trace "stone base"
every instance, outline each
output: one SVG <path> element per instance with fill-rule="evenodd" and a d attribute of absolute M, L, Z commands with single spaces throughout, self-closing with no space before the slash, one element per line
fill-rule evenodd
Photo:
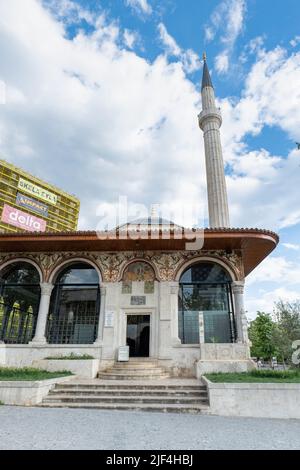
<path fill-rule="evenodd" d="M 294 383 L 213 383 L 204 377 L 202 380 L 208 388 L 210 405 L 209 413 L 214 415 L 259 418 L 294 419 L 300 419 L 300 384 Z"/>
<path fill-rule="evenodd" d="M 44 360 L 33 361 L 33 367 L 51 372 L 62 371 L 70 371 L 79 378 L 89 379 L 93 379 L 97 377 L 98 372 L 99 368 L 99 359 L 88 359 L 82 360 L 78 359 L 44 359 Z"/>
<path fill-rule="evenodd" d="M 0 401 L 6 405 L 33 406 L 40 404 L 45 396 L 46 397 L 51 389 L 55 387 L 56 384 L 61 384 L 69 381 L 75 377 L 70 377 L 54 378 L 54 379 L 38 381 L 4 381 L 0 382 Z"/>
<path fill-rule="evenodd" d="M 196 363 L 196 374 L 197 378 L 201 378 L 203 375 L 211 373 L 227 373 L 246 372 L 255 368 L 256 366 L 252 360 L 248 359 L 249 360 L 238 360 L 220 361 L 222 360 L 203 361 L 201 360 Z"/>
<path fill-rule="evenodd" d="M 250 349 L 248 343 L 202 343 L 200 346 L 200 360 L 205 361 L 244 361 L 250 359 Z"/>
<path fill-rule="evenodd" d="M 6 347 L 4 343 L 0 343 L 0 366 L 4 366 L 6 363 Z"/>

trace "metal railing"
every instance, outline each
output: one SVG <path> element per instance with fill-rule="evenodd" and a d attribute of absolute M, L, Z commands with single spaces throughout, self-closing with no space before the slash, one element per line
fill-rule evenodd
<path fill-rule="evenodd" d="M 37 319 L 37 314 L 31 309 L 26 310 L 3 303 L 0 303 L 0 340 L 7 344 L 28 344 L 33 339 L 35 331 Z"/>

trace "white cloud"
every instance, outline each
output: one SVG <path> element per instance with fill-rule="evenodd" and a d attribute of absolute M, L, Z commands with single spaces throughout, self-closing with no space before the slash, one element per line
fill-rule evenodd
<path fill-rule="evenodd" d="M 123 35 L 124 42 L 126 46 L 130 49 L 133 49 L 139 42 L 140 44 L 140 37 L 138 33 L 134 31 L 131 31 L 127 29 L 125 29 Z"/>
<path fill-rule="evenodd" d="M 300 45 L 300 36 L 296 36 L 290 41 L 290 45 L 293 47 L 296 47 L 299 43 Z"/>
<path fill-rule="evenodd" d="M 272 313 L 274 307 L 274 303 L 280 300 L 289 301 L 294 301 L 300 298 L 300 268 L 299 263 L 289 260 L 282 256 L 269 256 L 263 263 L 256 268 L 255 271 L 248 276 L 246 286 L 246 297 L 245 299 L 249 318 L 255 318 L 257 311 L 263 311 L 268 313 Z"/>
<path fill-rule="evenodd" d="M 223 0 L 215 9 L 210 18 L 210 22 L 205 27 L 205 39 L 209 42 L 215 39 L 217 32 L 221 32 L 220 42 L 222 46 L 222 50 L 216 58 L 215 65 L 217 72 L 221 74 L 227 73 L 229 66 L 229 60 L 236 42 L 243 29 L 246 11 L 246 0 Z"/>
<path fill-rule="evenodd" d="M 146 0 L 126 0 L 126 4 L 134 9 L 139 13 L 142 13 L 147 15 L 151 15 L 152 13 L 152 8 L 148 1 Z"/>
<path fill-rule="evenodd" d="M 194 51 L 190 49 L 186 50 L 182 50 L 175 40 L 168 32 L 164 24 L 160 23 L 158 26 L 159 36 L 162 43 L 165 48 L 167 55 L 178 57 L 181 61 L 183 65 L 184 69 L 187 73 L 191 73 L 196 71 L 201 67 L 201 63 L 199 57 Z"/>
<path fill-rule="evenodd" d="M 66 23 L 77 23 L 82 20 L 85 20 L 89 24 L 94 25 L 96 20 L 97 15 L 87 10 L 77 3 L 70 0 L 42 0 L 43 4 L 54 14 L 56 18 L 61 19 Z"/>
<path fill-rule="evenodd" d="M 300 245 L 298 245 L 290 243 L 282 243 L 282 247 L 283 246 L 288 249 L 290 250 L 299 251 L 300 249 Z"/>
<path fill-rule="evenodd" d="M 254 295 L 248 295 L 246 290 L 245 302 L 246 302 L 247 317 L 250 321 L 254 319 L 258 311 L 267 313 L 272 314 L 274 310 L 275 303 L 281 300 L 291 302 L 295 301 L 300 299 L 300 291 L 295 290 L 291 290 L 285 287 L 280 287 L 274 290 L 264 291 L 262 290 Z"/>
<path fill-rule="evenodd" d="M 260 134 L 266 126 L 274 129 L 275 134 L 278 127 L 291 138 L 291 149 L 299 138 L 300 118 L 300 90 L 298 86 L 300 82 L 300 53 L 294 53 L 288 56 L 286 50 L 277 47 L 273 50 L 267 51 L 262 50 L 246 78 L 245 85 L 241 98 L 233 100 L 228 98 L 220 102 L 223 115 L 222 137 L 225 161 L 231 165 L 231 175 L 228 179 L 232 223 L 236 225 L 245 226 L 253 225 L 261 227 L 267 227 L 275 230 L 294 225 L 300 222 L 299 198 L 300 176 L 300 153 L 295 149 L 290 151 L 288 155 L 274 155 L 266 148 L 261 148 L 250 152 L 244 142 L 246 135 L 256 136 Z"/>
<path fill-rule="evenodd" d="M 167 53 L 150 63 L 133 51 L 123 50 L 124 32 L 117 24 L 108 22 L 103 14 L 94 19 L 95 31 L 88 34 L 80 30 L 73 40 L 67 39 L 62 21 L 50 15 L 37 1 L 29 0 L 25 4 L 13 0 L 0 4 L 1 23 L 0 28 L 0 79 L 6 83 L 6 105 L 0 107 L 0 151 L 3 156 L 78 195 L 82 201 L 81 228 L 95 228 L 95 207 L 100 202 L 116 202 L 119 193 L 127 193 L 130 199 L 147 203 L 177 201 L 199 201 L 206 208 L 204 155 L 201 133 L 197 125 L 197 115 L 200 110 L 200 94 L 184 73 L 199 67 L 199 61 L 195 54 L 195 64 L 187 59 L 187 52 L 181 49 L 161 23 L 160 31 Z M 262 51 L 247 77 L 241 98 L 219 100 L 223 115 L 222 137 L 225 162 L 231 166 L 231 174 L 227 176 L 232 226 L 254 226 L 276 229 L 300 223 L 299 195 L 300 181 L 300 154 L 295 149 L 287 155 L 274 155 L 267 149 L 248 150 L 244 142 L 246 134 L 258 135 L 266 125 L 279 127 L 295 141 L 299 138 L 300 118 L 300 54 L 288 55 L 283 49 L 277 48 L 271 51 Z M 168 56 L 173 53 L 179 62 L 170 63 Z"/>
<path fill-rule="evenodd" d="M 82 202 L 80 228 L 95 228 L 97 224 L 96 209 L 99 203 L 115 204 L 120 194 L 127 195 L 131 202 L 142 202 L 150 206 L 153 202 L 192 203 L 199 200 L 202 207 L 206 207 L 204 157 L 200 131 L 197 126 L 197 114 L 200 109 L 200 95 L 185 75 L 181 62 L 169 63 L 166 57 L 160 56 L 152 63 L 121 47 L 123 32 L 116 24 L 107 22 L 103 14 L 95 20 L 95 31 L 89 34 L 81 31 L 71 40 L 66 37 L 64 26 L 35 0 L 20 1 L 0 2 L 0 78 L 7 84 L 7 104 L 0 107 L 0 153 L 10 161 L 80 197 Z"/>
<path fill-rule="evenodd" d="M 298 285 L 300 288 L 300 268 L 299 263 L 292 261 L 287 260 L 285 257 L 279 256 L 273 256 L 271 255 L 260 265 L 256 268 L 254 272 L 249 275 L 248 281 L 247 281 L 249 285 L 255 282 L 271 282 L 280 284 L 287 283 L 290 285 Z"/>
<path fill-rule="evenodd" d="M 215 67 L 218 73 L 220 74 L 225 73 L 228 71 L 229 65 L 229 58 L 228 51 L 226 51 L 216 56 L 215 61 Z"/>

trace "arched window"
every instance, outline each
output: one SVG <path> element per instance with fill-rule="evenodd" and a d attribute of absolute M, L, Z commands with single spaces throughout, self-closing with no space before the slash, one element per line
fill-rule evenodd
<path fill-rule="evenodd" d="M 54 289 L 52 294 L 46 334 L 48 342 L 54 344 L 91 344 L 96 340 L 98 325 L 100 306 L 100 295 L 99 278 L 95 269 L 87 263 L 76 263 L 69 266 L 60 272 L 56 280 Z"/>
<path fill-rule="evenodd" d="M 199 314 L 203 314 L 204 326 L 204 338 L 206 343 L 227 343 L 234 342 L 236 337 L 234 317 L 233 314 L 231 288 L 231 279 L 228 272 L 219 264 L 211 262 L 202 262 L 192 266 L 185 271 L 181 277 L 180 281 L 179 300 L 179 336 L 183 344 L 195 344 L 199 343 Z"/>
<path fill-rule="evenodd" d="M 39 306 L 40 296 L 40 277 L 38 271 L 32 264 L 24 262 L 17 262 L 9 265 L 0 273 L 0 340 L 8 344 L 26 344 L 30 342 L 34 336 Z"/>
<path fill-rule="evenodd" d="M 149 294 L 154 293 L 154 288 L 155 274 L 153 268 L 149 264 L 142 261 L 139 261 L 129 264 L 125 270 L 123 276 L 123 281 L 122 292 L 127 294 L 132 293 L 132 282 L 144 282 L 144 293 Z"/>

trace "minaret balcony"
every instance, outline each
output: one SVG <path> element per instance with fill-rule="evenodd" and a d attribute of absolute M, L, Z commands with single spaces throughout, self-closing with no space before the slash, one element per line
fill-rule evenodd
<path fill-rule="evenodd" d="M 222 124 L 222 117 L 220 109 L 215 107 L 213 108 L 209 108 L 204 110 L 200 113 L 198 117 L 199 121 L 199 127 L 203 130 L 205 123 L 206 122 L 210 120 L 217 120 L 220 128 Z"/>

